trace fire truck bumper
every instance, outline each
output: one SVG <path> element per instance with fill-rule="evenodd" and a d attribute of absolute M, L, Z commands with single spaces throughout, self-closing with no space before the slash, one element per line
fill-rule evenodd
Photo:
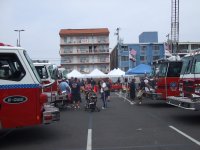
<path fill-rule="evenodd" d="M 185 109 L 191 110 L 195 111 L 200 110 L 200 101 L 195 101 L 190 98 L 186 97 L 168 96 L 170 97 L 167 97 L 167 103 L 171 105 Z"/>
<path fill-rule="evenodd" d="M 60 119 L 60 113 L 59 109 L 51 105 L 45 105 L 44 108 L 45 111 L 43 113 L 43 123 L 45 124 L 49 124 L 53 122 L 61 120 Z"/>
<path fill-rule="evenodd" d="M 161 93 L 147 92 L 146 93 L 146 94 L 150 99 L 155 100 L 159 100 L 163 99 L 162 96 L 162 94 Z"/>

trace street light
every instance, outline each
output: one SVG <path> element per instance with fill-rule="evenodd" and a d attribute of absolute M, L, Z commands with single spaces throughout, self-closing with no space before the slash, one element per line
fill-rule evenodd
<path fill-rule="evenodd" d="M 19 40 L 18 38 L 19 41 L 17 41 L 17 46 L 20 47 L 21 45 L 20 44 L 20 32 L 22 31 L 26 31 L 22 29 L 23 30 L 13 30 L 17 32 L 18 32 Z"/>

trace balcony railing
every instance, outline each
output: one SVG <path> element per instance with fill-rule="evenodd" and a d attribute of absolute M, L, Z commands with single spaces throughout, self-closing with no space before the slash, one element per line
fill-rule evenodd
<path fill-rule="evenodd" d="M 105 54 L 109 53 L 109 49 L 102 49 L 92 50 L 94 51 L 87 49 L 89 50 L 81 50 L 71 51 L 73 50 L 69 51 L 61 51 L 60 55 L 61 54 L 62 55 L 67 54 L 71 54 L 69 55 L 73 54 L 71 55 L 78 54 L 102 54 L 107 53 Z"/>
<path fill-rule="evenodd" d="M 99 61 L 95 60 L 97 61 L 91 61 L 87 60 L 83 61 L 83 60 L 78 61 L 66 60 L 61 60 L 61 64 L 75 64 L 73 65 L 78 64 L 106 64 L 111 63 L 107 60 L 100 60 L 102 61 L 98 60 Z"/>
<path fill-rule="evenodd" d="M 92 39 L 94 40 L 90 39 L 77 39 L 65 40 L 61 40 L 61 43 L 59 44 L 63 45 L 68 44 L 66 45 L 70 44 L 69 45 L 73 44 L 71 45 L 78 44 L 108 44 L 109 42 L 110 41 L 106 38 L 104 39 Z"/>

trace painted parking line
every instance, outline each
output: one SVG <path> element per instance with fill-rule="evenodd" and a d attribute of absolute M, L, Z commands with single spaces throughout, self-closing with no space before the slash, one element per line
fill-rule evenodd
<path fill-rule="evenodd" d="M 120 94 L 116 93 L 114 94 L 119 95 L 117 96 L 121 97 L 125 100 L 129 102 L 131 105 L 135 104 L 135 102 L 133 102 L 128 99 L 124 96 Z"/>
<path fill-rule="evenodd" d="M 92 129 L 88 129 L 87 142 L 87 146 L 86 150 L 92 150 Z"/>
<path fill-rule="evenodd" d="M 87 141 L 87 145 L 86 150 L 92 150 L 92 125 L 93 117 L 91 112 L 89 115 L 89 119 L 88 130 Z"/>
<path fill-rule="evenodd" d="M 200 146 L 200 142 L 197 140 L 186 134 L 173 126 L 170 125 L 169 127 L 177 132 L 190 140 Z"/>

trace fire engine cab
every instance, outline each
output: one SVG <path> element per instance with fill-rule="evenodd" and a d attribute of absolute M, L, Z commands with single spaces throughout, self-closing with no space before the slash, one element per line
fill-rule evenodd
<path fill-rule="evenodd" d="M 59 86 L 59 82 L 61 82 L 61 79 L 59 79 L 63 76 L 60 76 L 57 65 L 49 63 L 33 63 L 41 79 L 43 85 L 49 85 L 44 88 L 43 90 L 45 94 L 46 93 L 48 97 L 48 102 L 55 105 L 56 107 L 60 107 L 60 108 L 64 107 L 64 105 L 68 99 L 66 98 L 69 98 L 65 95 L 62 95 L 60 92 Z"/>
<path fill-rule="evenodd" d="M 42 92 L 43 86 L 40 78 L 33 64 L 26 51 L 19 47 L 0 46 L 0 129 L 5 128 L 13 128 L 29 126 L 51 123 L 60 119 L 60 113 L 58 108 L 52 106 L 47 103 L 47 95 Z"/>
<path fill-rule="evenodd" d="M 182 58 L 183 64 L 180 77 L 179 86 L 180 95 L 178 96 L 171 96 L 167 97 L 167 103 L 181 108 L 192 110 L 200 110 L 200 51 L 189 54 Z"/>
<path fill-rule="evenodd" d="M 47 84 L 50 86 L 47 86 L 42 90 L 46 93 L 48 97 L 48 102 L 52 102 L 51 103 L 55 101 L 55 97 L 57 96 L 58 90 L 58 69 L 56 65 L 49 63 L 33 63 L 41 79 L 43 85 L 47 85 Z"/>
<path fill-rule="evenodd" d="M 151 98 L 155 100 L 166 100 L 167 95 L 168 96 L 172 96 L 179 95 L 178 83 L 182 65 L 182 61 L 178 58 L 174 57 L 174 58 L 165 59 L 154 62 L 154 65 L 152 77 L 151 81 L 153 82 L 153 85 L 151 86 L 152 90 L 146 93 Z M 178 59 L 179 59 L 179 60 L 175 60 Z"/>

